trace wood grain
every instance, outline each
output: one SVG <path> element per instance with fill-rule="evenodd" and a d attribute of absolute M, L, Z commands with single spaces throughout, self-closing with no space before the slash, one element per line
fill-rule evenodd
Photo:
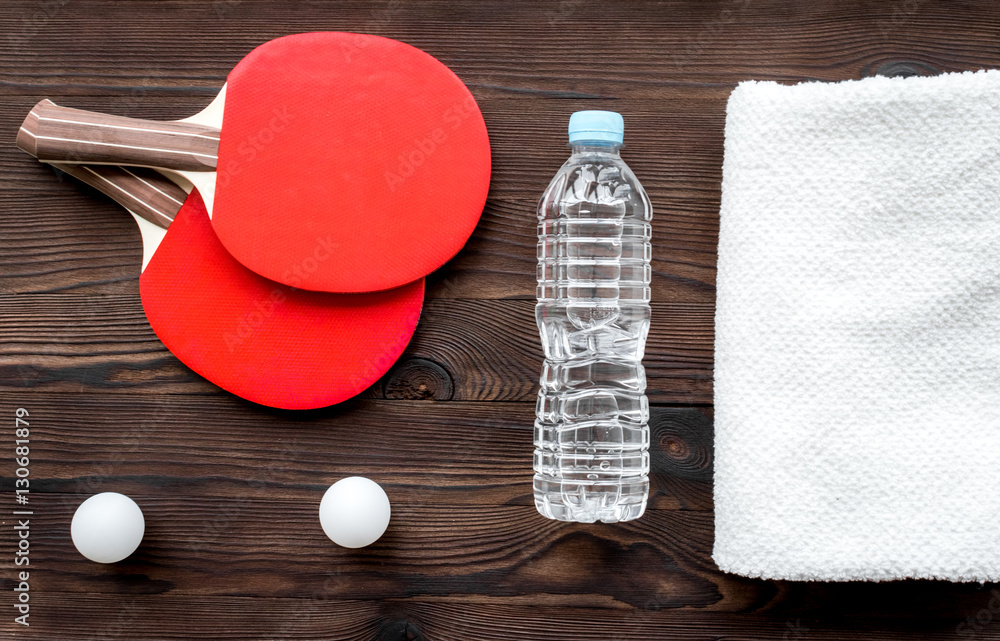
<path fill-rule="evenodd" d="M 38 635 L 58 632 L 60 641 L 78 641 L 113 638 L 171 638 L 195 629 L 222 641 L 248 638 L 294 640 L 334 639 L 348 641 L 465 641 L 471 639 L 542 641 L 594 638 L 595 631 L 608 641 L 673 639 L 705 641 L 848 640 L 882 641 L 907 638 L 935 641 L 954 641 L 960 621 L 928 617 L 920 607 L 935 604 L 941 593 L 928 586 L 918 590 L 903 590 L 921 597 L 905 604 L 911 617 L 887 620 L 863 605 L 852 608 L 854 599 L 849 599 L 844 617 L 817 618 L 784 611 L 735 613 L 669 608 L 651 600 L 648 607 L 562 606 L 551 596 L 535 601 L 507 599 L 481 602 L 412 597 L 382 600 L 344 600 L 328 598 L 322 591 L 299 598 L 254 599 L 255 608 L 247 608 L 248 599 L 238 596 L 194 596 L 163 594 L 46 593 L 38 596 Z M 961 603 L 974 613 L 984 608 L 990 597 L 987 590 L 968 589 Z M 864 595 L 870 602 L 886 603 L 886 595 L 900 591 L 900 584 L 882 584 Z M 981 630 L 972 639 L 993 639 L 992 624 L 976 626 Z M 845 600 L 836 600 L 830 606 L 844 611 Z M 807 590 L 823 597 L 822 590 Z M 854 615 L 857 608 L 869 614 Z"/>
<path fill-rule="evenodd" d="M 319 4 L 287 4 L 224 0 L 207 4 L 181 0 L 142 3 L 124 12 L 114 0 L 88 2 L 85 9 L 70 3 L 39 4 L 29 1 L 6 3 L 3 16 L 10 27 L 0 50 L 8 62 L 0 76 L 6 92 L 27 93 L 31 87 L 51 87 L 50 93 L 114 87 L 217 86 L 236 62 L 260 42 L 289 33 L 314 30 L 359 31 L 403 40 L 437 56 L 466 82 L 529 98 L 618 98 L 660 94 L 669 83 L 733 83 L 746 78 L 831 80 L 854 77 L 888 59 L 917 59 L 942 70 L 992 65 L 1000 23 L 992 0 L 968 0 L 957 7 L 948 1 L 878 2 L 863 1 L 792 3 L 781 0 L 716 0 L 704 2 L 626 0 L 609 10 L 603 3 L 580 0 L 544 0 L 514 9 L 504 0 L 431 0 L 418 3 L 349 1 L 337 4 L 336 11 L 322 11 Z M 117 26 L 111 52 L 104 26 L 110 22 Z M 72 50 L 76 57 L 43 55 Z"/>
<path fill-rule="evenodd" d="M 62 393 L 35 393 L 36 406 L 28 410 L 41 427 L 35 434 L 36 491 L 94 492 L 103 477 L 115 476 L 133 491 L 149 493 L 165 483 L 195 495 L 224 498 L 236 491 L 244 496 L 302 498 L 327 485 L 326 479 L 354 474 L 369 475 L 392 487 L 404 503 L 416 500 L 443 505 L 531 505 L 531 463 L 534 403 L 472 403 L 359 399 L 324 410 L 296 412 L 259 408 L 230 395 L 191 397 L 180 403 L 175 395 Z M 651 422 L 651 468 L 653 473 L 651 509 L 709 510 L 712 450 L 710 414 L 697 408 L 653 408 Z M 0 400 L 13 406 L 21 402 L 19 392 L 2 392 Z M 139 417 L 126 425 L 121 422 L 121 411 Z M 236 451 L 227 444 L 240 442 Z"/>
<path fill-rule="evenodd" d="M 219 389 L 188 369 L 162 346 L 146 320 L 137 294 L 89 296 L 74 292 L 24 295 L 0 295 L 0 305 L 19 312 L 0 316 L 0 389 L 34 389 L 52 391 L 118 391 L 217 394 Z M 534 401 L 542 364 L 541 347 L 535 322 L 533 300 L 475 300 L 439 299 L 426 302 L 416 333 L 399 363 L 365 395 L 380 398 L 430 398 L 438 400 Z M 649 380 L 647 394 L 653 403 L 711 404 L 713 306 L 702 304 L 673 304 L 654 302 L 652 327 L 644 362 Z"/>
<path fill-rule="evenodd" d="M 249 579 L 258 595 L 295 596 L 301 589 L 316 589 L 327 576 L 318 568 L 338 552 L 317 527 L 317 504 L 330 481 L 360 473 L 384 485 L 394 505 L 392 530 L 375 546 L 337 561 L 337 573 L 347 579 L 328 591 L 337 598 L 405 595 L 407 582 L 426 581 L 428 594 L 445 595 L 466 590 L 461 583 L 481 584 L 485 573 L 507 578 L 507 593 L 567 591 L 582 572 L 572 555 L 602 555 L 604 564 L 663 564 L 677 575 L 673 581 L 690 585 L 692 603 L 707 604 L 714 590 L 701 578 L 676 566 L 682 556 L 698 568 L 711 534 L 711 427 L 709 418 L 697 409 L 655 408 L 651 422 L 655 446 L 650 512 L 675 513 L 621 530 L 612 526 L 589 527 L 539 520 L 530 496 L 533 404 L 360 400 L 322 411 L 247 413 L 249 404 L 229 396 L 193 398 L 179 406 L 173 396 L 34 394 L 30 415 L 32 458 L 31 504 L 37 529 L 60 543 L 46 545 L 31 561 L 43 569 L 48 590 L 75 591 L 149 589 L 121 564 L 89 573 L 91 564 L 75 553 L 68 537 L 69 522 L 81 497 L 101 491 L 121 491 L 135 498 L 148 514 L 144 551 L 130 561 L 136 567 L 159 566 L 162 579 L 149 575 L 148 582 L 169 584 L 169 591 L 220 594 L 240 593 Z M 414 549 L 394 562 L 409 579 L 363 580 L 379 557 Z M 614 589 L 628 602 L 642 601 L 641 585 L 625 580 Z M 11 407 L 21 402 L 17 394 L 2 393 L 0 407 Z M 215 567 L 226 567 L 227 580 L 210 579 Z M 127 426 L 120 422 L 123 411 L 142 418 Z M 546 571 L 546 563 L 566 566 L 566 571 Z M 697 541 L 679 536 L 682 531 L 698 532 Z M 679 441 L 691 455 L 677 456 Z M 249 546 L 260 546 L 253 556 L 242 553 Z M 295 540 L 293 555 L 283 547 Z M 650 549 L 652 531 L 659 542 Z"/>
<path fill-rule="evenodd" d="M 269 0 L 10 0 L 0 8 L 0 193 L 0 417 L 27 406 L 32 416 L 32 628 L 13 624 L 13 540 L 5 515 L 0 552 L 0 639 L 343 639 L 397 641 L 608 639 L 789 640 L 1000 639 L 998 587 L 923 581 L 836 584 L 759 581 L 720 573 L 712 561 L 712 336 L 717 232 L 726 100 L 735 83 L 752 78 L 787 82 L 933 73 L 1000 66 L 1000 5 L 992 0 L 697 1 L 487 0 L 280 2 Z M 257 44 L 274 37 L 309 30 L 349 30 L 399 38 L 438 57 L 469 85 L 483 112 L 491 138 L 494 177 L 483 217 L 466 249 L 429 279 L 428 301 L 417 334 L 401 362 L 361 398 L 326 410 L 293 414 L 248 404 L 199 379 L 165 351 L 143 317 L 137 289 L 142 244 L 133 222 L 112 202 L 30 159 L 13 145 L 19 123 L 39 99 L 121 116 L 170 120 L 195 114 L 211 101 L 232 66 Z M 646 363 L 652 402 L 652 495 L 648 515 L 631 524 L 586 526 L 549 522 L 535 515 L 530 492 L 531 425 L 540 353 L 533 317 L 536 200 L 566 155 L 564 127 L 572 110 L 609 107 L 626 115 L 626 160 L 648 189 L 654 207 L 653 320 Z M 112 489 L 131 494 L 145 509 L 149 533 L 135 557 L 113 567 L 90 564 L 74 552 L 67 534 L 72 511 L 88 494 Z M 350 474 L 365 474 L 384 484 L 393 502 L 393 521 L 384 539 L 366 550 L 342 551 L 323 538 L 315 514 L 320 494 L 332 480 Z M 0 509 L 9 506 L 14 481 L 10 462 L 0 464 Z"/>

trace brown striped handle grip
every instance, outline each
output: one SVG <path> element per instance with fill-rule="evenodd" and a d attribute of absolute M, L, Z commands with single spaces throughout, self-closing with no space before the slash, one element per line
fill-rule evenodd
<path fill-rule="evenodd" d="M 176 184 L 154 170 L 146 168 L 134 167 L 127 168 L 109 165 L 87 165 L 67 163 L 49 163 L 57 168 L 102 192 L 136 215 L 160 227 L 167 228 L 174 218 L 187 197 L 187 192 Z"/>
<path fill-rule="evenodd" d="M 209 126 L 183 122 L 162 122 L 109 115 L 58 106 L 45 99 L 36 105 L 27 116 L 18 135 L 18 146 L 44 162 L 131 165 L 193 171 L 215 171 L 219 141 L 219 130 Z"/>
<path fill-rule="evenodd" d="M 106 194 L 127 209 L 146 220 L 163 228 L 167 228 L 187 197 L 185 190 L 154 170 L 145 168 L 129 168 L 106 165 L 87 165 L 63 163 L 50 163 L 57 168 Z M 35 150 L 37 118 L 29 114 L 19 132 L 16 140 L 18 147 L 34 156 Z M 43 100 L 36 107 L 51 105 L 51 101 Z"/>

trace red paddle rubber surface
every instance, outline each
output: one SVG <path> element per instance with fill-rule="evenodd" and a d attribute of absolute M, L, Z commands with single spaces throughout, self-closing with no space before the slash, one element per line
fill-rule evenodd
<path fill-rule="evenodd" d="M 417 326 L 423 299 L 423 280 L 390 291 L 366 294 L 346 295 L 302 291 L 267 280 L 243 267 L 224 249 L 212 229 L 202 199 L 193 191 L 169 228 L 168 233 L 140 277 L 141 299 L 150 324 L 166 347 L 193 370 L 224 389 L 255 403 L 285 409 L 308 409 L 329 406 L 358 394 L 380 378 L 401 355 Z"/>
<path fill-rule="evenodd" d="M 245 57 L 228 76 L 212 224 L 228 251 L 247 267 L 271 279 L 311 290 L 342 292 L 378 291 L 398 286 L 427 275 L 453 257 L 467 241 L 481 216 L 489 185 L 491 165 L 489 141 L 483 117 L 471 93 L 454 73 L 433 57 L 409 45 L 382 37 L 347 33 L 306 33 L 276 39 L 257 48 Z"/>

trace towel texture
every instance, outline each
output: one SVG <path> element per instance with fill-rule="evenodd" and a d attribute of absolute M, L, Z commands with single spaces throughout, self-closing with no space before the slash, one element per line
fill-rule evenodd
<path fill-rule="evenodd" d="M 913 78 L 876 78 L 832 84 L 814 83 L 784 86 L 769 82 L 746 82 L 733 92 L 728 102 L 717 289 L 715 385 L 716 416 L 715 485 L 716 527 L 714 558 L 721 569 L 746 576 L 798 580 L 886 580 L 908 577 L 971 581 L 1000 581 L 1000 70 Z"/>

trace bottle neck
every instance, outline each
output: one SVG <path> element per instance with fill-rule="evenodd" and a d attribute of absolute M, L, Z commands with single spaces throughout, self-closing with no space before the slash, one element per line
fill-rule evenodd
<path fill-rule="evenodd" d="M 578 141 L 570 143 L 572 154 L 604 154 L 618 156 L 620 155 L 620 150 L 624 145 L 621 143 L 617 143 L 593 141 Z"/>

